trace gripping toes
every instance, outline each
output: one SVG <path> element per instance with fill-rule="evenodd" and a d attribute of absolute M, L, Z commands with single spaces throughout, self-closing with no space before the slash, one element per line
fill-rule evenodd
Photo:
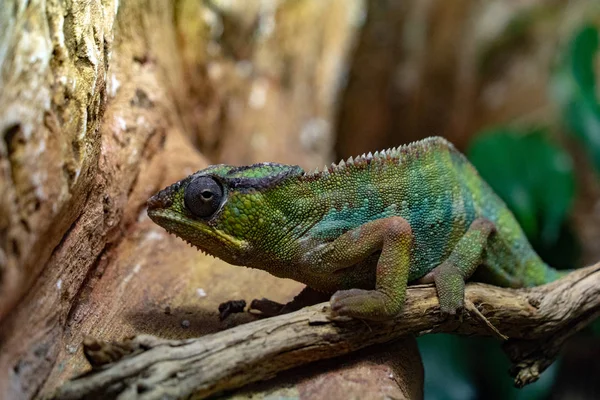
<path fill-rule="evenodd" d="M 413 238 L 411 227 L 407 221 L 400 217 L 389 217 L 368 222 L 343 234 L 332 242 L 323 254 L 320 266 L 329 266 L 329 272 L 353 273 L 352 266 L 364 260 L 379 250 L 380 254 L 375 269 L 375 290 L 350 289 L 336 292 L 331 299 L 332 313 L 335 315 L 353 317 L 362 319 L 379 320 L 388 319 L 397 315 L 400 311 L 404 301 L 408 276 Z"/>
<path fill-rule="evenodd" d="M 459 271 L 454 265 L 447 263 L 442 263 L 434 273 L 434 278 L 435 284 L 438 294 L 440 305 L 440 312 L 444 315 L 454 315 L 463 311 L 464 305 L 464 294 L 465 282 Z"/>
<path fill-rule="evenodd" d="M 465 235 L 461 238 L 446 261 L 441 264 L 431 272 L 439 297 L 441 314 L 452 315 L 462 312 L 464 306 L 465 280 L 471 276 L 483 259 L 483 255 L 489 238 L 495 231 L 495 227 L 492 222 L 484 218 L 480 218 L 473 221 Z"/>
<path fill-rule="evenodd" d="M 381 292 L 373 290 L 351 289 L 336 292 L 330 300 L 332 316 L 345 316 L 362 319 L 377 320 L 386 320 L 394 317 L 400 312 L 402 304 L 394 301 Z"/>

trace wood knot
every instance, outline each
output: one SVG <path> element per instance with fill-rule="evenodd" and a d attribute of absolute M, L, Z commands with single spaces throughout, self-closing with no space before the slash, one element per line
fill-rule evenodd
<path fill-rule="evenodd" d="M 540 305 L 541 305 L 541 301 L 537 298 L 533 297 L 528 297 L 528 301 L 531 306 L 537 309 L 539 309 Z"/>

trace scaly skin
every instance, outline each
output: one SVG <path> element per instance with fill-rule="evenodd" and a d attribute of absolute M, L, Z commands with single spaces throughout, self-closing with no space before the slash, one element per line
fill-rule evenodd
<path fill-rule="evenodd" d="M 297 166 L 266 163 L 242 167 L 216 165 L 200 171 L 161 191 L 148 201 L 148 214 L 153 221 L 202 250 L 231 263 L 265 270 L 276 276 L 294 279 L 317 291 L 332 294 L 331 302 L 333 314 L 383 321 L 401 312 L 408 282 L 435 282 L 442 311 L 451 314 L 462 308 L 464 293 L 464 283 L 469 277 L 501 286 L 518 287 L 539 285 L 557 278 L 559 274 L 544 263 L 533 250 L 512 214 L 462 154 L 444 139 L 433 137 L 395 149 L 359 157 L 308 174 Z M 285 311 L 300 307 L 291 303 Z"/>

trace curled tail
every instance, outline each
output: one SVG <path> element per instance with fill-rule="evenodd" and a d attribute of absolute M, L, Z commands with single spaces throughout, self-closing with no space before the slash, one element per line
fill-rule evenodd
<path fill-rule="evenodd" d="M 552 282 L 561 278 L 573 271 L 573 269 L 565 270 L 558 270 L 546 264 L 544 264 L 545 268 L 545 278 L 543 284 Z"/>
<path fill-rule="evenodd" d="M 543 285 L 557 280 L 573 271 L 571 270 L 558 270 L 545 263 L 537 254 L 533 253 L 531 256 L 519 263 L 519 269 L 513 272 L 513 277 L 515 277 L 516 285 L 510 285 L 513 287 L 530 287 Z"/>

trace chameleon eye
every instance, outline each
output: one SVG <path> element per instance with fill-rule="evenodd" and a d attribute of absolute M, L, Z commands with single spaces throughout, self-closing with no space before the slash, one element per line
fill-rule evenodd
<path fill-rule="evenodd" d="M 221 203 L 223 196 L 223 190 L 220 184 L 214 179 L 208 176 L 200 176 L 191 181 L 185 189 L 184 200 L 186 208 L 196 217 L 205 218 L 209 217 L 217 211 Z"/>

